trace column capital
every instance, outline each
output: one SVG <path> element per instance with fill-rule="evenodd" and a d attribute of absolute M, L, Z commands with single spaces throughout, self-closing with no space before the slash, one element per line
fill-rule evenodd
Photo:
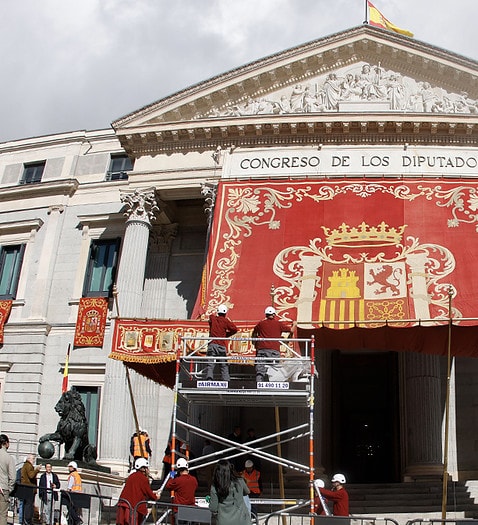
<path fill-rule="evenodd" d="M 173 223 L 171 224 L 161 225 L 158 229 L 158 226 L 151 231 L 149 240 L 150 246 L 155 248 L 156 250 L 169 252 L 169 250 L 174 239 L 177 235 L 178 229 L 178 223 Z"/>
<path fill-rule="evenodd" d="M 204 208 L 206 214 L 208 218 L 208 222 L 211 223 L 215 203 L 217 192 L 218 182 L 205 182 L 201 184 L 201 192 L 205 199 L 205 203 Z"/>
<path fill-rule="evenodd" d="M 123 191 L 120 195 L 121 202 L 125 203 L 127 207 L 124 214 L 127 218 L 127 221 L 136 221 L 145 223 L 149 226 L 151 226 L 151 221 L 156 219 L 156 212 L 160 210 L 157 204 L 156 197 L 154 188 L 147 188 L 143 189 L 136 189 L 132 191 Z"/>

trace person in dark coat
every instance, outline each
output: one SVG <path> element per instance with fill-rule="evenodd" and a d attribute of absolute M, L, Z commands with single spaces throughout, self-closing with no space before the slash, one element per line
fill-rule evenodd
<path fill-rule="evenodd" d="M 32 525 L 34 512 L 34 500 L 36 492 L 37 482 L 37 475 L 42 467 L 40 466 L 34 467 L 35 457 L 33 454 L 28 454 L 21 471 L 21 484 L 32 487 L 27 493 L 28 494 L 23 501 L 23 521 L 24 525 Z"/>
<path fill-rule="evenodd" d="M 45 466 L 45 473 L 42 474 L 39 481 L 39 496 L 43 504 L 44 523 L 48 525 L 52 525 L 53 521 L 53 510 L 54 502 L 58 500 L 58 489 L 60 489 L 60 482 L 57 474 L 52 471 L 52 465 L 48 462 Z"/>

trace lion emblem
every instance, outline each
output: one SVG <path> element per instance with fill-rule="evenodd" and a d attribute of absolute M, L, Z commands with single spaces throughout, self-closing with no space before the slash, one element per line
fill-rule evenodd
<path fill-rule="evenodd" d="M 57 427 L 56 432 L 44 435 L 40 437 L 39 442 L 50 441 L 55 441 L 65 445 L 65 455 L 63 459 L 83 461 L 87 463 L 96 463 L 97 452 L 95 446 L 89 444 L 88 431 L 88 425 L 85 413 L 85 408 L 80 395 L 76 390 L 72 389 L 63 393 L 56 405 L 55 408 L 60 417 Z"/>
<path fill-rule="evenodd" d="M 385 293 L 389 290 L 392 296 L 399 295 L 400 291 L 399 285 L 401 284 L 402 268 L 395 268 L 389 264 L 384 264 L 376 271 L 370 269 L 369 276 L 373 279 L 367 282 L 368 286 L 377 285 L 378 286 L 374 293 L 377 295 Z"/>

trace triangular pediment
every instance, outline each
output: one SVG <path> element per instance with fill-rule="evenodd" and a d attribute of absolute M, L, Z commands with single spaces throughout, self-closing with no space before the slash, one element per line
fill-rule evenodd
<path fill-rule="evenodd" d="M 160 126 L 166 124 L 235 117 L 242 118 L 252 115 L 349 112 L 360 111 L 387 111 L 473 114 L 478 113 L 478 62 L 390 32 L 365 25 L 360 27 L 324 38 L 265 58 L 223 74 L 184 90 L 141 109 L 114 122 L 113 126 L 117 131 Z"/>

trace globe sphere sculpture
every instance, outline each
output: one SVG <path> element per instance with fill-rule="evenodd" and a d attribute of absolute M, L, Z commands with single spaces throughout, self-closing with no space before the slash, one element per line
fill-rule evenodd
<path fill-rule="evenodd" d="M 51 459 L 55 452 L 55 446 L 49 441 L 44 441 L 44 442 L 38 444 L 38 454 L 44 459 Z"/>

